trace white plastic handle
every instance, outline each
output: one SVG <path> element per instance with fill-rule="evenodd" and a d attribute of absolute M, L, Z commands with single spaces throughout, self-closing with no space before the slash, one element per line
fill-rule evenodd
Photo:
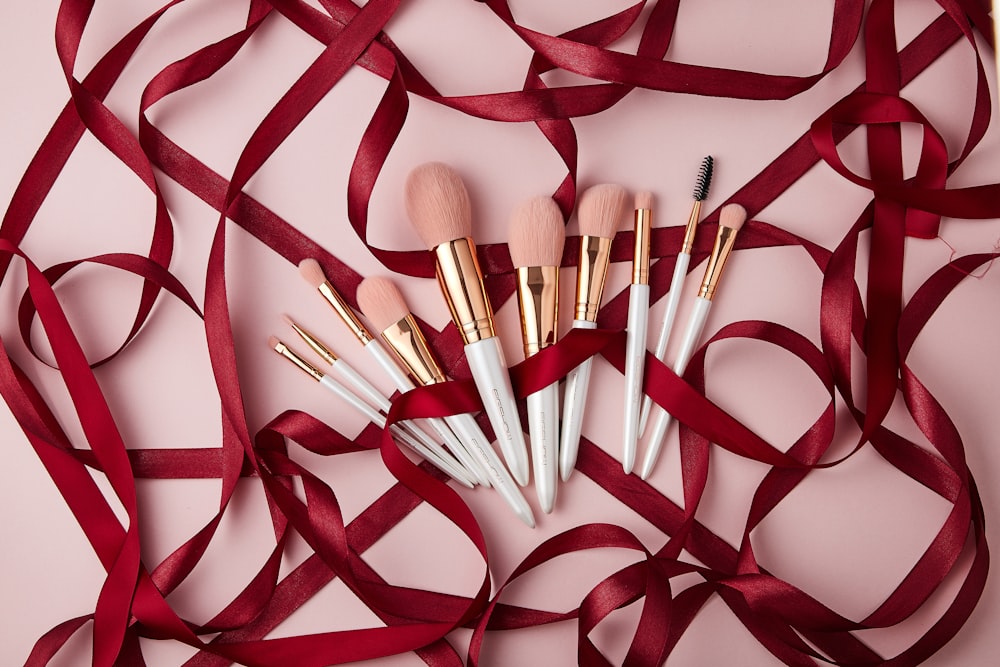
<path fill-rule="evenodd" d="M 491 482 L 485 470 L 472 455 L 465 443 L 460 440 L 444 420 L 437 418 L 423 420 L 441 437 L 451 453 L 455 456 L 466 470 L 473 475 L 477 482 L 487 488 L 491 486 Z"/>
<path fill-rule="evenodd" d="M 542 512 L 551 513 L 556 499 L 559 467 L 558 460 L 558 444 L 559 431 L 558 426 L 559 404 L 558 383 L 554 383 L 527 396 L 527 404 L 532 461 L 536 492 Z"/>
<path fill-rule="evenodd" d="M 520 519 L 530 527 L 535 528 L 535 520 L 530 506 L 515 482 L 471 414 L 460 414 L 446 417 L 445 420 L 459 438 L 469 449 L 486 471 L 492 486 Z"/>
<path fill-rule="evenodd" d="M 559 453 L 560 474 L 563 481 L 567 481 L 573 472 L 577 458 L 582 427 L 583 411 L 585 406 L 593 358 L 588 358 L 568 374 L 566 379 Z M 585 320 L 574 320 L 572 328 L 583 329 L 596 329 L 596 323 Z"/>
<path fill-rule="evenodd" d="M 507 367 L 498 338 L 494 337 L 481 340 L 465 345 L 465 353 L 477 388 L 511 474 L 521 486 L 527 484 L 529 477 L 528 455 Z"/>
<path fill-rule="evenodd" d="M 390 427 L 390 432 L 395 437 L 433 465 L 456 481 L 469 488 L 474 486 L 467 473 L 455 464 L 438 456 L 395 424 Z M 372 422 L 381 428 L 385 428 L 386 418 L 356 395 L 329 375 L 326 375 L 320 380 L 320 384 L 346 402 L 365 416 Z"/>
<path fill-rule="evenodd" d="M 712 304 L 711 300 L 698 296 L 695 301 L 677 357 L 673 365 L 674 372 L 679 375 L 683 374 L 701 336 Z M 648 478 L 658 458 L 664 437 L 672 421 L 672 417 L 666 410 L 656 409 L 657 416 L 639 475 L 644 479 Z"/>
<path fill-rule="evenodd" d="M 681 252 L 677 256 L 673 274 L 667 298 L 665 314 L 653 353 L 660 362 L 664 360 L 668 344 L 672 330 L 691 257 L 690 254 Z M 640 417 L 639 428 L 639 435 L 645 432 L 647 422 L 652 406 L 652 401 L 648 396 L 644 396 Z"/>
<path fill-rule="evenodd" d="M 632 284 L 630 288 L 627 331 L 623 433 L 623 470 L 627 474 L 632 472 L 636 456 L 643 379 L 650 290 L 648 285 Z"/>
<path fill-rule="evenodd" d="M 382 411 L 387 413 L 391 405 L 388 398 L 361 375 L 343 359 L 338 359 L 331 366 L 331 375 L 335 375 L 356 389 L 360 395 L 372 405 Z"/>
<path fill-rule="evenodd" d="M 404 422 L 404 428 L 424 443 L 425 446 L 443 457 L 451 458 L 453 456 L 475 481 L 488 481 L 484 472 L 478 467 L 465 449 L 446 425 L 439 420 L 427 420 L 429 428 L 436 432 L 452 451 L 448 454 L 437 440 L 422 427 L 423 420 L 416 422 L 410 421 Z M 396 362 L 387 350 L 376 340 L 372 338 L 364 347 L 392 381 L 400 392 L 406 392 L 414 388 L 415 384 Z"/>

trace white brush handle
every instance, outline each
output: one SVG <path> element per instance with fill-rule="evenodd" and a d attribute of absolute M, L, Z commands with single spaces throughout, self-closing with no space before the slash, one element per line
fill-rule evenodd
<path fill-rule="evenodd" d="M 444 457 L 457 459 L 475 481 L 486 480 L 485 472 L 478 467 L 465 449 L 442 421 L 434 419 L 419 420 L 428 424 L 452 450 L 451 455 L 447 454 L 437 440 L 418 424 L 412 421 L 404 422 L 404 427 L 422 442 L 428 448 Z M 363 346 L 377 362 L 399 391 L 404 393 L 414 388 L 415 384 L 394 360 L 387 350 L 377 340 L 373 339 Z"/>
<path fill-rule="evenodd" d="M 637 446 L 644 366 L 650 289 L 648 285 L 632 284 L 630 288 L 627 328 L 626 362 L 625 367 L 625 388 L 623 434 L 623 469 L 626 474 L 631 473 L 635 462 Z"/>
<path fill-rule="evenodd" d="M 680 251 L 677 256 L 666 304 L 666 309 L 656 345 L 653 352 L 656 358 L 663 362 L 673 326 L 676 315 L 685 279 L 689 266 L 691 255 Z M 639 430 L 640 435 L 645 432 L 647 422 L 652 406 L 652 401 L 648 396 L 644 396 L 640 415 Z"/>
<path fill-rule="evenodd" d="M 532 510 L 515 482 L 471 414 L 460 414 L 443 418 L 454 432 L 467 446 L 486 471 L 492 486 L 520 519 L 530 527 L 535 528 L 535 521 Z"/>
<path fill-rule="evenodd" d="M 559 433 L 558 424 L 559 404 L 558 383 L 553 383 L 542 389 L 527 396 L 527 404 L 531 452 L 536 491 L 541 509 L 547 514 L 552 512 L 556 496 L 558 479 L 558 441 Z"/>
<path fill-rule="evenodd" d="M 439 418 L 430 418 L 425 421 L 444 441 L 450 451 L 461 463 L 464 468 L 474 476 L 477 482 L 487 488 L 492 485 L 484 467 L 475 459 L 467 446 L 452 430 L 446 422 Z"/>
<path fill-rule="evenodd" d="M 474 487 L 466 472 L 447 460 L 441 458 L 395 424 L 389 428 L 391 434 L 433 465 L 456 481 L 469 488 Z M 378 426 L 384 429 L 386 425 L 386 417 L 377 411 L 352 392 L 329 375 L 324 375 L 319 383 L 346 402 Z"/>
<path fill-rule="evenodd" d="M 568 374 L 566 379 L 559 454 L 560 472 L 563 481 L 568 481 L 577 460 L 582 427 L 583 412 L 585 405 L 593 357 L 587 359 Z M 596 329 L 596 323 L 585 320 L 574 320 L 572 327 L 578 329 Z"/>
<path fill-rule="evenodd" d="M 695 301 L 677 357 L 673 365 L 674 372 L 678 375 L 683 374 L 701 336 L 712 304 L 711 300 L 698 296 Z M 658 458 L 664 437 L 673 417 L 666 411 L 658 408 L 656 412 L 657 416 L 642 465 L 640 475 L 643 479 L 647 479 Z"/>
<path fill-rule="evenodd" d="M 336 376 L 355 388 L 363 398 L 383 412 L 387 413 L 391 406 L 390 400 L 346 362 L 342 359 L 337 359 L 331 366 L 331 374 Z"/>
<path fill-rule="evenodd" d="M 465 345 L 465 353 L 477 388 L 509 469 L 514 479 L 522 486 L 527 484 L 529 477 L 528 455 L 507 367 L 498 338 L 491 337 Z"/>

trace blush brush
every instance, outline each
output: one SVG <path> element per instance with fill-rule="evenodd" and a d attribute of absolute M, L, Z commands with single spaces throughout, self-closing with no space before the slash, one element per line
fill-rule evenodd
<path fill-rule="evenodd" d="M 408 175 L 405 198 L 408 215 L 415 229 L 434 256 L 438 281 L 463 340 L 465 354 L 474 380 L 508 467 L 515 480 L 523 486 L 529 481 L 528 453 L 502 347 L 494 329 L 493 311 L 486 292 L 473 238 L 471 205 L 465 185 L 460 176 L 448 166 L 441 163 L 427 163 L 416 168 Z"/>

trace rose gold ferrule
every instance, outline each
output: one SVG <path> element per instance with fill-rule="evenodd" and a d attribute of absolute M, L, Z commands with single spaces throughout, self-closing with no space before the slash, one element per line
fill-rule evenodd
<path fill-rule="evenodd" d="M 321 284 L 318 289 L 321 294 L 335 310 L 344 323 L 359 340 L 363 344 L 367 344 L 373 337 L 360 321 L 354 312 L 342 297 L 328 281 Z"/>
<path fill-rule="evenodd" d="M 446 379 L 429 348 L 426 340 L 412 314 L 408 315 L 385 329 L 382 333 L 382 337 L 405 367 L 418 385 L 422 386 L 442 382 Z"/>
<path fill-rule="evenodd" d="M 737 230 L 729 227 L 719 226 L 714 247 L 707 264 L 704 278 L 698 295 L 712 301 L 726 262 L 736 240 Z"/>
<path fill-rule="evenodd" d="M 685 233 L 681 249 L 681 252 L 688 254 L 692 253 L 696 232 L 696 228 L 699 221 L 702 204 L 702 200 L 694 200 L 687 224 L 685 229 Z"/>
<path fill-rule="evenodd" d="M 555 266 L 542 266 L 538 267 L 518 267 L 516 271 L 518 300 L 525 356 L 530 357 L 542 349 L 555 343 L 557 336 L 557 329 L 559 268 Z"/>
<path fill-rule="evenodd" d="M 475 245 L 471 238 L 466 237 L 438 245 L 434 250 L 438 280 L 447 301 L 453 320 L 458 328 L 466 345 L 483 339 L 495 337 L 492 310 L 484 287 L 482 273 L 477 259 Z"/>
<path fill-rule="evenodd" d="M 317 353 L 327 364 L 332 365 L 338 360 L 337 355 L 327 346 L 310 332 L 293 321 L 289 320 L 289 323 L 293 329 L 307 345 Z"/>
<path fill-rule="evenodd" d="M 582 235 L 580 243 L 580 252 L 577 279 L 577 290 L 575 312 L 574 319 L 595 322 L 602 296 L 607 271 L 612 240 L 604 237 Z"/>
<path fill-rule="evenodd" d="M 324 374 L 311 364 L 301 357 L 295 352 L 289 348 L 283 343 L 279 341 L 275 346 L 274 350 L 314 379 L 320 382 L 323 378 Z"/>
<path fill-rule="evenodd" d="M 636 209 L 634 227 L 634 246 L 632 284 L 648 285 L 649 281 L 650 247 L 652 220 L 652 209 Z"/>

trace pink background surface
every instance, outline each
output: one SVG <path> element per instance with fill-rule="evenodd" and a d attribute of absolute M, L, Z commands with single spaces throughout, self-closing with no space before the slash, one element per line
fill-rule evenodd
<path fill-rule="evenodd" d="M 578 120 L 580 188 L 607 181 L 656 194 L 658 225 L 679 225 L 686 220 L 694 174 L 703 154 L 718 160 L 708 210 L 715 208 L 806 130 L 811 120 L 863 80 L 864 61 L 859 45 L 842 66 L 812 89 L 786 102 L 751 102 L 635 91 L 608 112 Z M 752 536 L 760 564 L 845 615 L 859 620 L 876 608 L 926 548 L 951 506 L 886 464 L 870 447 L 838 467 L 810 475 Z M 21 663 L 39 636 L 62 620 L 92 611 L 103 578 L 100 564 L 6 407 L 0 409 L 6 472 L 0 491 L 5 546 L 0 550 L 0 665 Z M 408 170 L 426 160 L 443 160 L 463 172 L 473 198 L 478 242 L 503 242 L 510 210 L 525 198 L 554 191 L 565 171 L 535 126 L 489 123 L 412 97 L 408 120 L 371 199 L 370 243 L 387 249 L 416 250 L 420 242 L 405 221 L 401 188 Z M 286 312 L 321 334 L 384 390 L 390 387 L 290 264 L 231 224 L 227 280 L 244 397 L 252 433 L 286 408 L 305 410 L 349 435 L 364 422 L 275 356 L 263 343 Z M 248 192 L 364 275 L 386 273 L 346 225 L 345 184 L 358 139 L 385 86 L 381 79 L 357 68 L 345 77 L 251 181 Z M 213 447 L 219 440 L 218 405 L 200 321 L 176 301 L 162 298 L 143 332 L 119 359 L 96 372 L 129 447 Z M 910 365 L 957 423 L 985 504 L 990 543 L 996 545 L 1000 456 L 996 426 L 1000 272 L 964 281 L 926 327 L 910 356 Z M 219 173 L 230 174 L 241 149 L 263 115 L 319 52 L 318 44 L 275 16 L 231 65 L 204 85 L 176 94 L 152 110 L 151 121 Z M 85 135 L 23 244 L 39 266 L 106 252 L 144 252 L 154 211 L 148 191 L 92 137 Z M 704 0 L 683 3 L 669 57 L 682 62 L 800 75 L 822 68 L 832 4 L 785 0 L 745 3 Z M 387 28 L 393 40 L 446 95 L 520 89 L 530 51 L 485 8 L 474 2 L 426 0 L 405 4 Z M 57 2 L 6 3 L 0 8 L 2 84 L 0 187 L 5 202 L 68 95 L 51 40 Z M 709 397 L 768 440 L 785 447 L 813 420 L 828 398 L 800 363 L 765 345 L 734 341 L 717 347 L 708 357 Z M 818 343 L 820 275 L 801 250 L 769 249 L 736 253 L 709 319 L 706 335 L 735 320 L 760 319 L 786 324 Z M 479 519 L 489 543 L 494 581 L 501 581 L 541 541 L 580 523 L 606 521 L 626 526 L 655 551 L 667 538 L 579 473 L 560 489 L 555 513 L 539 516 L 534 532 L 517 522 L 494 493 L 457 489 Z M 471 595 L 482 576 L 482 561 L 452 525 L 429 508 L 420 508 L 364 555 L 392 583 Z M 257 483 L 245 480 L 208 556 L 170 601 L 187 618 L 206 620 L 239 591 L 274 544 L 263 496 Z M 156 27 L 107 101 L 134 130 L 140 90 L 155 73 L 188 51 L 238 28 L 245 2 L 185 3 Z M 756 217 L 832 249 L 871 196 L 820 164 Z M 57 288 L 90 358 L 113 351 L 127 331 L 139 281 L 119 273 L 91 267 L 78 271 Z M 145 562 L 158 563 L 211 517 L 218 502 L 218 481 L 138 481 Z M 903 91 L 939 128 L 955 155 L 967 131 L 975 82 L 972 52 L 963 42 Z M 717 599 L 708 603 L 667 663 L 671 665 L 778 665 Z M 633 557 L 610 552 L 564 559 L 527 577 L 505 595 L 506 602 L 569 609 L 599 580 Z M 750 497 L 767 468 L 716 448 L 699 520 L 735 545 L 740 538 Z M 178 239 L 172 270 L 199 301 L 216 213 L 175 184 L 162 179 Z M 908 240 L 904 293 L 908 295 L 952 255 L 992 250 L 1000 238 L 1000 221 L 944 220 L 940 240 Z M 375 451 L 326 460 L 297 450 L 295 455 L 334 488 L 348 521 L 394 483 Z M 575 622 L 540 629 L 488 635 L 483 661 L 487 665 L 575 663 Z M 0 287 L 0 336 L 44 392 L 77 445 L 84 442 L 56 373 L 32 360 L 17 337 L 14 314 L 25 283 L 19 263 Z M 995 569 L 978 607 L 964 629 L 927 665 L 994 665 L 1000 607 Z M 272 637 L 366 626 L 378 621 L 336 581 L 287 620 Z M 619 458 L 621 376 L 604 361 L 597 362 L 584 434 Z M 97 2 L 75 72 L 82 76 L 118 37 L 157 6 L 153 2 Z M 550 34 L 605 16 L 628 2 L 512 2 L 520 23 Z M 954 575 L 914 617 L 896 628 L 860 634 L 887 656 L 907 647 L 940 616 L 962 579 Z M 983 143 L 951 179 L 950 187 L 995 182 L 1000 172 L 1000 133 L 995 122 Z M 449 318 L 434 281 L 401 277 L 398 283 L 416 314 L 440 328 Z M 636 606 L 617 612 L 594 632 L 595 641 L 613 663 L 621 660 L 638 615 Z M 675 428 L 651 483 L 676 502 L 682 502 Z M 899 40 L 903 44 L 941 12 L 935 3 L 898 3 Z M 521 360 L 516 304 L 511 300 L 498 311 L 499 330 L 511 363 Z M 183 645 L 142 640 L 151 666 L 181 664 L 194 650 Z M 52 663 L 73 666 L 89 662 L 89 638 L 84 631 Z M 900 404 L 888 422 L 904 435 L 924 441 Z M 858 132 L 841 147 L 850 164 L 861 165 L 864 138 Z M 627 286 L 629 265 L 611 267 L 606 295 Z M 310 551 L 302 542 L 290 548 L 284 572 L 296 566 Z M 378 661 L 386 666 L 423 664 L 412 654 Z M 904 131 L 912 170 L 920 139 Z M 571 302 L 573 270 L 563 271 L 564 303 Z M 634 30 L 614 48 L 634 50 L 638 35 Z M 854 431 L 847 427 L 837 440 L 846 451 Z M 551 85 L 572 81 L 572 75 L 555 73 Z M 461 646 L 469 632 L 452 635 Z"/>

